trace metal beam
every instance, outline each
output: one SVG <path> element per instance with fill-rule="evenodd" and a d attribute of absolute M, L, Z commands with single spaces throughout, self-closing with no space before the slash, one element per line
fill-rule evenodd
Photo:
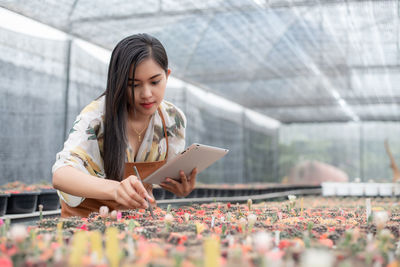
<path fill-rule="evenodd" d="M 309 103 L 297 103 L 298 99 L 294 98 L 292 103 L 279 101 L 279 99 L 268 99 L 268 96 L 266 96 L 266 103 L 260 103 L 260 99 L 258 103 L 252 102 L 251 107 L 253 109 L 274 108 L 281 109 L 288 108 L 286 109 L 305 108 L 321 108 L 333 106 L 339 106 L 337 100 L 333 98 L 311 98 Z M 400 105 L 400 96 L 374 96 L 369 98 L 363 97 L 342 97 L 349 105 L 356 106 L 367 106 L 383 104 L 395 104 Z"/>
<path fill-rule="evenodd" d="M 342 123 L 351 122 L 353 121 L 347 117 L 349 116 L 343 116 L 343 119 L 326 119 L 324 118 L 312 120 L 300 119 L 296 119 L 294 114 L 292 118 L 283 118 L 275 117 L 275 118 L 268 114 L 268 116 L 269 116 L 277 120 L 280 120 L 281 123 L 286 125 L 291 124 L 301 124 L 314 123 L 318 124 L 329 123 Z M 400 121 L 400 117 L 388 118 L 381 118 L 371 117 L 365 116 L 367 117 L 360 116 L 358 113 L 358 115 L 363 123 L 370 122 L 394 122 L 396 123 Z"/>
<path fill-rule="evenodd" d="M 242 6 L 235 6 L 234 9 L 219 6 L 201 9 L 197 8 L 190 8 L 182 10 L 174 11 L 176 10 L 168 11 L 163 11 L 161 7 L 155 12 L 133 13 L 125 15 L 97 16 L 78 19 L 72 22 L 75 23 L 81 23 L 92 22 L 107 21 L 130 20 L 128 19 L 138 18 L 145 19 L 157 17 L 160 19 L 164 18 L 170 18 L 176 16 L 199 15 L 206 15 L 212 13 L 216 13 L 214 14 L 236 11 L 246 12 L 257 11 L 263 8 L 266 10 L 271 9 L 286 8 L 303 7 L 320 6 L 336 4 L 343 4 L 343 0 L 325 0 L 321 1 L 317 0 L 311 0 L 297 1 L 294 3 L 288 3 L 287 1 L 283 1 L 280 3 L 275 2 L 271 4 L 267 3 L 268 0 L 266 0 L 264 7 L 262 7 L 254 3 L 241 5 Z M 346 3 L 353 2 L 370 2 L 370 0 L 347 0 Z"/>
<path fill-rule="evenodd" d="M 189 81 L 194 80 L 201 81 L 201 83 L 219 82 L 223 82 L 227 80 L 232 81 L 250 81 L 265 80 L 282 79 L 282 76 L 279 76 L 269 71 L 269 69 L 263 68 L 258 68 L 260 69 L 245 71 L 225 71 L 209 73 L 208 72 L 196 73 L 193 72 L 183 75 L 177 71 L 176 76 Z M 400 65 L 370 65 L 366 66 L 360 65 L 336 65 L 334 66 L 318 65 L 317 66 L 327 77 L 348 76 L 352 75 L 352 70 L 365 72 L 372 71 L 376 72 L 379 71 L 386 72 L 387 70 L 400 72 Z M 312 70 L 302 67 L 297 68 L 291 65 L 292 68 L 280 69 L 282 70 L 276 69 L 276 73 L 283 73 L 285 78 L 306 77 L 312 77 L 316 75 Z"/>

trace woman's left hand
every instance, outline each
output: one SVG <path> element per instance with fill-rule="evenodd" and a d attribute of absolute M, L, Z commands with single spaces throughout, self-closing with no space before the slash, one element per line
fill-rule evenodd
<path fill-rule="evenodd" d="M 160 186 L 166 190 L 170 191 L 171 192 L 180 197 L 185 197 L 190 194 L 193 190 L 195 186 L 196 179 L 197 173 L 197 168 L 194 168 L 191 173 L 189 177 L 186 177 L 185 173 L 181 170 L 180 172 L 180 176 L 181 180 L 179 181 L 170 178 L 166 178 L 165 182 L 161 183 Z"/>

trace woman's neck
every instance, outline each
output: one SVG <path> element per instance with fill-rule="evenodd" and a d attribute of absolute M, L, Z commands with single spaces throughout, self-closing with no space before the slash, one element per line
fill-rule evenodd
<path fill-rule="evenodd" d="M 140 115 L 136 113 L 133 111 L 129 111 L 128 116 L 128 120 L 132 122 L 141 123 L 147 123 L 150 119 L 153 116 L 151 115 Z"/>
<path fill-rule="evenodd" d="M 141 122 L 148 122 L 152 115 L 148 115 L 140 114 L 133 109 L 129 108 L 128 109 L 128 120 L 131 121 L 135 121 L 140 123 Z"/>

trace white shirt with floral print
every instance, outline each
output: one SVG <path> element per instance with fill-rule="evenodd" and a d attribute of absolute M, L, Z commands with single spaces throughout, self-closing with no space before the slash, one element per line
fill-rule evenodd
<path fill-rule="evenodd" d="M 105 178 L 103 159 L 104 114 L 105 108 L 105 96 L 102 96 L 85 107 L 77 117 L 62 150 L 56 156 L 56 161 L 52 168 L 53 173 L 59 168 L 65 166 L 71 166 L 88 174 L 101 178 Z M 166 143 L 164 131 L 161 118 L 157 111 L 151 119 L 142 142 L 135 158 L 129 144 L 127 149 L 126 154 L 130 153 L 130 158 L 135 159 L 135 162 L 150 162 L 164 160 L 166 155 Z M 186 118 L 183 112 L 171 103 L 164 100 L 160 105 L 160 109 L 163 115 L 165 122 L 167 131 L 169 147 L 167 161 L 173 158 L 184 150 L 185 146 L 185 138 Z M 75 207 L 82 203 L 85 198 L 69 194 L 58 190 L 59 197 L 70 206 Z M 127 155 L 124 160 L 127 161 Z"/>

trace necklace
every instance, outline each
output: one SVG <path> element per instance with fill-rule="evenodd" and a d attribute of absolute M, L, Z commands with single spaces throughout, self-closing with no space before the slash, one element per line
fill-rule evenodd
<path fill-rule="evenodd" d="M 143 132 L 147 127 L 149 125 L 145 125 L 145 126 L 141 131 L 137 131 L 134 127 L 132 127 L 134 131 L 135 131 L 138 136 L 138 140 L 140 144 L 141 140 L 141 136 Z"/>
<path fill-rule="evenodd" d="M 141 142 L 141 135 L 143 132 L 147 127 L 147 125 L 139 132 L 135 129 L 133 127 L 133 129 L 136 133 L 138 136 L 138 141 Z"/>

